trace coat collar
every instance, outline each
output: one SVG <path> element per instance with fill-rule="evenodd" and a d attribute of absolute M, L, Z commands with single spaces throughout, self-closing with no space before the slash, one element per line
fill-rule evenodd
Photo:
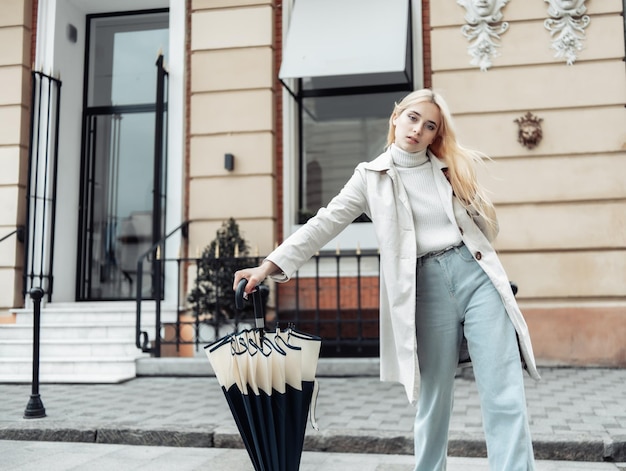
<path fill-rule="evenodd" d="M 370 162 L 365 163 L 365 168 L 369 170 L 380 172 L 385 172 L 393 168 L 393 162 L 391 154 L 389 149 L 386 149 L 383 153 Z"/>

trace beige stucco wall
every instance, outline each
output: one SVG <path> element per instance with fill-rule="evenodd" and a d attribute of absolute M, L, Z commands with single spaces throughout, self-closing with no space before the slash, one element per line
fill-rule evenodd
<path fill-rule="evenodd" d="M 445 95 L 455 116 L 459 137 L 466 145 L 484 151 L 495 160 L 480 174 L 497 204 L 501 227 L 497 245 L 510 277 L 520 285 L 518 298 L 531 328 L 537 356 L 543 363 L 617 365 L 626 366 L 626 180 L 626 75 L 624 71 L 624 30 L 621 0 L 607 0 L 600 2 L 587 2 L 591 22 L 585 33 L 584 47 L 573 66 L 553 57 L 550 35 L 544 26 L 548 4 L 543 2 L 511 2 L 502 10 L 510 29 L 501 35 L 500 56 L 493 59 L 493 67 L 483 73 L 470 64 L 466 40 L 460 30 L 464 20 L 464 9 L 455 2 L 431 2 L 433 86 Z M 542 119 L 543 141 L 530 151 L 517 142 L 517 125 L 513 121 L 529 111 Z"/>
<path fill-rule="evenodd" d="M 274 104 L 273 1 L 217 0 L 192 0 L 190 37 L 191 41 L 190 80 L 191 89 L 189 134 L 190 138 L 188 186 L 188 218 L 192 220 L 189 243 L 190 255 L 194 256 L 215 238 L 216 231 L 229 216 L 235 218 L 254 252 L 264 254 L 270 251 L 276 241 L 275 228 L 276 208 Z M 231 172 L 224 169 L 224 156 L 227 152 L 235 155 L 235 169 Z"/>
<path fill-rule="evenodd" d="M 24 194 L 26 174 L 29 120 L 28 102 L 30 101 L 30 65 L 32 5 L 30 0 L 4 0 L 0 4 L 0 90 L 0 237 L 14 231 L 18 225 L 24 223 Z M 1 323 L 8 309 L 21 304 L 21 286 L 22 245 L 14 235 L 0 243 L 0 321 Z"/>
<path fill-rule="evenodd" d="M 626 181 L 626 75 L 624 71 L 624 32 L 621 0 L 587 2 L 591 23 L 585 31 L 585 45 L 573 66 L 553 57 L 550 34 L 544 27 L 548 5 L 544 2 L 511 2 L 502 10 L 510 28 L 501 37 L 500 54 L 485 73 L 470 64 L 466 40 L 459 30 L 464 22 L 464 9 L 454 1 L 430 2 L 432 75 L 433 86 L 444 94 L 453 110 L 461 142 L 483 151 L 494 159 L 480 175 L 495 200 L 502 229 L 496 244 L 509 275 L 520 287 L 518 298 L 529 323 L 539 363 L 626 366 Z M 192 256 L 211 241 L 222 221 L 231 216 L 238 220 L 246 238 L 261 255 L 270 251 L 276 241 L 275 106 L 272 1 L 236 0 L 193 0 L 191 16 L 190 102 L 188 186 L 188 216 L 192 221 L 189 248 Z M 529 111 L 542 119 L 543 141 L 531 151 L 517 142 L 517 120 Z M 235 171 L 224 170 L 224 153 L 235 154 Z"/>

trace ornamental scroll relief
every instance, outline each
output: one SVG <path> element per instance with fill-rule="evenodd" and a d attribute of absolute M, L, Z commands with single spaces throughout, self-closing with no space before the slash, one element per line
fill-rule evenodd
<path fill-rule="evenodd" d="M 573 65 L 577 57 L 578 52 L 582 50 L 585 37 L 585 28 L 590 24 L 590 19 L 586 12 L 585 0 L 544 0 L 549 3 L 548 14 L 552 17 L 545 20 L 544 25 L 549 31 L 552 38 L 552 43 L 551 47 L 555 52 L 554 56 L 559 59 L 565 59 L 567 65 Z"/>
<path fill-rule="evenodd" d="M 470 63 L 479 67 L 481 71 L 486 71 L 493 65 L 492 60 L 499 55 L 500 35 L 507 31 L 509 27 L 509 23 L 503 20 L 502 8 L 511 0 L 457 0 L 458 4 L 466 10 L 465 18 L 466 24 L 461 27 L 461 32 L 469 40 L 468 53 L 471 57 Z M 578 53 L 583 49 L 583 43 L 585 39 L 585 28 L 590 24 L 590 18 L 586 13 L 586 0 L 544 0 L 549 6 L 547 12 L 550 17 L 544 20 L 544 26 L 550 33 L 552 39 L 551 48 L 555 51 L 554 57 L 558 59 L 564 59 L 567 65 L 571 65 L 576 61 Z"/>
<path fill-rule="evenodd" d="M 465 19 L 467 24 L 461 27 L 461 32 L 469 41 L 468 52 L 472 58 L 470 63 L 479 67 L 481 71 L 485 71 L 492 66 L 492 58 L 499 56 L 498 47 L 499 49 L 500 35 L 507 31 L 509 24 L 506 22 L 502 21 L 503 15 L 501 11 L 503 7 L 507 4 L 509 0 L 457 0 L 457 3 L 466 9 Z"/>

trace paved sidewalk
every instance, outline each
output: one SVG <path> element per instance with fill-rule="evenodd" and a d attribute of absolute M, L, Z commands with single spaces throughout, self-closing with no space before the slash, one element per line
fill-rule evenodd
<path fill-rule="evenodd" d="M 245 451 L 240 450 L 213 448 L 182 448 L 121 445 L 12 441 L 0 441 L 0 453 L 3 471 L 82 471 L 86 469 L 93 471 L 136 471 L 140 470 L 151 471 L 254 471 Z M 304 452 L 301 461 L 300 471 L 411 471 L 413 467 L 412 457 L 405 455 L 395 455 Z M 564 461 L 537 461 L 535 471 L 620 471 L 620 467 L 614 464 Z M 447 471 L 489 471 L 486 458 L 457 458 L 453 457 L 448 460 Z"/>
<path fill-rule="evenodd" d="M 46 419 L 22 419 L 30 394 L 30 385 L 0 384 L 0 440 L 57 441 L 112 444 L 231 448 L 241 444 L 234 422 L 215 377 L 141 377 L 121 384 L 94 385 L 41 384 L 40 394 L 47 413 Z M 626 462 L 626 369 L 541 369 L 541 382 L 525 379 L 536 457 L 540 460 L 601 461 Z M 410 456 L 412 452 L 412 426 L 415 410 L 408 404 L 401 385 L 380 382 L 377 377 L 321 377 L 317 414 L 321 432 L 308 429 L 305 448 L 310 451 L 330 453 L 367 453 Z M 449 455 L 459 457 L 485 457 L 485 449 L 477 393 L 471 375 L 465 374 L 456 380 L 455 406 L 451 426 Z"/>

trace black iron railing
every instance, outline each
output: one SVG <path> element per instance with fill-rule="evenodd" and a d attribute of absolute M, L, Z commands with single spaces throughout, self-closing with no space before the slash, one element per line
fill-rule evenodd
<path fill-rule="evenodd" d="M 176 321 L 167 323 L 161 323 L 160 336 L 158 341 L 159 347 L 166 348 L 173 354 L 179 354 L 182 349 L 198 352 L 206 345 L 219 338 L 242 329 L 252 328 L 254 324 L 253 306 L 247 306 L 243 312 L 234 309 L 234 294 L 231 284 L 227 286 L 222 283 L 224 273 L 222 269 L 228 266 L 229 278 L 232 284 L 232 271 L 242 268 L 259 264 L 262 258 L 245 256 L 243 257 L 219 257 L 208 262 L 216 268 L 210 270 L 209 276 L 203 278 L 202 283 L 211 283 L 210 295 L 210 309 L 201 308 L 200 303 L 189 303 L 189 293 L 178 293 L 179 306 Z M 196 281 L 191 285 L 192 289 L 197 288 L 202 263 L 206 267 L 207 261 L 200 258 L 186 258 L 182 259 L 165 259 L 165 263 L 176 263 L 178 272 L 186 271 Z M 264 293 L 263 300 L 267 302 L 268 287 L 263 286 Z"/>
<path fill-rule="evenodd" d="M 0 243 L 14 235 L 16 235 L 16 237 L 19 242 L 23 242 L 24 240 L 24 227 L 19 225 L 16 229 L 11 232 L 0 238 Z"/>
<path fill-rule="evenodd" d="M 301 269 L 290 283 L 274 285 L 274 292 L 266 306 L 266 325 L 271 328 L 294 324 L 301 330 L 323 337 L 322 355 L 327 357 L 348 356 L 378 356 L 379 348 L 378 312 L 379 294 L 379 255 L 377 251 L 341 251 L 316 254 L 311 261 Z M 235 296 L 230 285 L 217 278 L 224 276 L 223 269 L 228 266 L 229 272 L 243 267 L 257 265 L 264 257 L 218 257 L 210 260 L 211 310 L 201 309 L 199 303 L 189 303 L 189 293 L 181 291 L 183 286 L 190 285 L 190 291 L 197 287 L 202 262 L 203 282 L 207 281 L 206 273 L 207 261 L 200 258 L 169 258 L 164 255 L 165 240 L 179 229 L 186 232 L 188 223 L 184 223 L 152 247 L 138 260 L 136 346 L 156 357 L 167 355 L 193 355 L 201 350 L 203 346 L 225 335 L 254 325 L 252 307 L 240 313 L 224 305 Z M 175 320 L 162 322 L 163 280 L 164 266 L 176 265 L 177 283 Z M 142 303 L 154 303 L 155 330 L 152 335 L 141 329 Z M 142 299 L 142 275 L 146 262 L 152 262 L 153 292 L 150 300 Z M 171 269 L 167 273 L 174 275 Z"/>
<path fill-rule="evenodd" d="M 318 254 L 304 267 L 299 271 L 290 283 L 277 285 L 276 308 L 277 321 L 282 324 L 293 323 L 301 330 L 323 337 L 321 356 L 333 357 L 342 356 L 357 356 L 374 357 L 379 355 L 379 281 L 380 259 L 378 251 L 374 250 L 364 251 L 359 250 L 343 251 L 323 252 Z"/>
<path fill-rule="evenodd" d="M 163 267 L 164 263 L 168 260 L 165 255 L 165 245 L 167 240 L 172 236 L 180 231 L 185 238 L 188 230 L 189 222 L 185 221 L 155 243 L 145 252 L 138 258 L 137 265 L 136 292 L 136 346 L 143 351 L 152 353 L 156 356 L 160 356 L 161 305 L 163 298 L 163 278 L 164 272 Z M 150 297 L 148 295 L 148 301 L 153 301 L 155 306 L 155 326 L 154 345 L 151 344 L 148 332 L 142 330 L 142 304 L 144 300 L 143 283 L 144 263 L 148 261 L 152 263 L 151 272 L 152 280 Z M 178 274 L 178 292 L 180 292 L 181 271 L 180 268 L 185 259 L 176 259 L 179 265 Z"/>
<path fill-rule="evenodd" d="M 30 127 L 30 147 L 26 196 L 27 200 L 24 236 L 25 248 L 24 252 L 23 291 L 25 296 L 33 287 L 41 287 L 50 302 L 53 289 L 53 264 L 56 209 L 56 187 L 58 167 L 58 145 L 60 114 L 61 80 L 37 71 L 32 71 L 32 85 Z"/>

